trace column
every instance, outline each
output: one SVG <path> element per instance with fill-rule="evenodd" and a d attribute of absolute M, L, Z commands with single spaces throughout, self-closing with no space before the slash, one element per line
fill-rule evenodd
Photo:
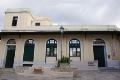
<path fill-rule="evenodd" d="M 14 67 L 19 66 L 23 66 L 23 61 L 24 49 L 24 45 L 25 41 L 22 39 L 18 38 L 17 40 L 16 38 L 16 48 L 14 60 Z"/>

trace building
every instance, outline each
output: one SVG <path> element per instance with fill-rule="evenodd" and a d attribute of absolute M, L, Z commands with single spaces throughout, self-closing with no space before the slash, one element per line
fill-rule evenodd
<path fill-rule="evenodd" d="M 90 65 L 94 66 L 95 63 L 98 63 L 98 67 L 112 67 L 119 68 L 120 52 L 120 29 L 114 25 L 61 25 L 56 25 L 58 26 L 52 25 L 52 24 L 51 20 L 47 17 L 43 17 L 33 16 L 30 11 L 29 9 L 7 9 L 5 13 L 4 29 L 0 32 L 0 60 L 0 67 L 10 68 L 18 66 L 38 66 L 40 65 L 53 66 L 55 65 L 57 60 L 61 58 L 61 56 L 65 56 L 70 58 L 72 61 L 72 66 L 80 68 L 81 65 L 86 66 L 90 66 Z"/>

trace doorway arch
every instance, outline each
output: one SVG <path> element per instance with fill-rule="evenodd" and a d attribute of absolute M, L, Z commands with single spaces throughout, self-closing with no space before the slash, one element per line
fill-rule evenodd
<path fill-rule="evenodd" d="M 14 60 L 16 47 L 16 43 L 15 39 L 10 39 L 7 41 L 6 48 L 7 48 L 6 51 L 7 53 L 5 63 L 5 68 L 13 68 Z"/>
<path fill-rule="evenodd" d="M 94 60 L 97 60 L 98 62 L 98 67 L 106 67 L 106 45 L 104 40 L 99 38 L 95 39 L 93 41 L 93 50 L 94 56 Z"/>
<path fill-rule="evenodd" d="M 24 50 L 23 61 L 23 63 L 24 61 L 23 66 L 32 66 L 33 65 L 34 53 L 34 48 L 35 44 L 33 39 L 29 39 L 25 41 Z"/>

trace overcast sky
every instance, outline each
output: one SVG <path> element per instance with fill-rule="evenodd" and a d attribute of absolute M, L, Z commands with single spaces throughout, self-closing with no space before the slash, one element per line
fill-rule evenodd
<path fill-rule="evenodd" d="M 0 0 L 0 26 L 3 26 L 4 18 L 4 13 L 7 8 L 30 8 L 33 14 L 33 15 L 38 16 L 46 16 L 50 17 L 50 18 L 55 24 L 59 24 L 59 25 L 63 24 L 63 25 L 67 24 L 78 25 L 94 25 L 105 24 L 105 25 L 109 24 L 113 24 L 118 25 L 120 24 L 120 0 Z"/>

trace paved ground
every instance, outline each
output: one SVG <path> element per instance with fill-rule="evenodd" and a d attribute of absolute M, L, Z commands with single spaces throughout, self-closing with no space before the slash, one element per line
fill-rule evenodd
<path fill-rule="evenodd" d="M 0 80 L 120 80 L 120 71 L 118 70 L 103 70 L 89 71 L 83 71 L 75 70 L 73 74 L 73 78 L 71 77 L 55 77 L 48 75 L 44 75 L 46 76 L 42 75 L 41 77 L 41 74 L 37 74 L 33 76 L 34 75 L 26 75 L 28 74 L 24 75 L 20 75 L 14 72 L 16 71 L 13 70 L 0 70 Z"/>

